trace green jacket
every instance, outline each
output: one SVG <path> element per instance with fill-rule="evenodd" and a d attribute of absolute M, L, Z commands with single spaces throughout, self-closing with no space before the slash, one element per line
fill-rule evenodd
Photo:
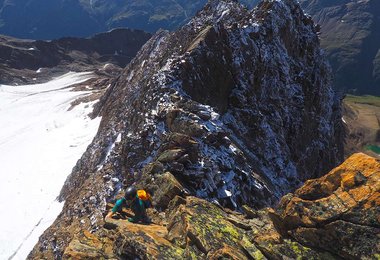
<path fill-rule="evenodd" d="M 113 213 L 121 211 L 123 207 L 128 208 L 130 207 L 133 212 L 137 218 L 142 218 L 146 216 L 146 209 L 144 201 L 140 199 L 136 196 L 134 200 L 132 201 L 128 201 L 124 198 L 119 199 L 116 203 L 112 210 Z"/>

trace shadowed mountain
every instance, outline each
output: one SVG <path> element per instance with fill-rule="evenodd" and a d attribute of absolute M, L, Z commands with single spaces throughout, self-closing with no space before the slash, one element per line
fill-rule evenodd
<path fill-rule="evenodd" d="M 22 84 L 45 80 L 55 75 L 70 71 L 86 71 L 107 70 L 113 74 L 117 73 L 120 69 L 125 67 L 134 57 L 143 44 L 152 36 L 142 31 L 123 29 L 117 29 L 109 32 L 98 34 L 90 38 L 85 39 L 70 37 L 49 41 L 42 41 L 22 40 L 4 36 L 0 36 L 0 84 Z M 114 65 L 105 65 L 110 62 Z"/>
<path fill-rule="evenodd" d="M 335 79 L 334 84 L 337 89 L 354 94 L 365 94 L 380 95 L 380 1 L 376 0 L 352 1 L 354 0 L 301 0 L 300 2 L 305 11 L 311 15 L 316 23 L 321 24 L 321 46 L 325 49 L 333 69 Z"/>
<path fill-rule="evenodd" d="M 175 29 L 187 22 L 207 3 L 207 0 L 196 0 L 192 1 L 182 0 L 131 0 L 127 1 L 113 0 L 6 0 L 0 0 L 0 34 L 8 35 L 19 38 L 44 39 L 53 39 L 67 36 L 84 37 L 112 29 L 118 27 L 125 27 L 134 29 L 138 29 L 150 32 L 154 32 L 161 28 L 170 30 Z M 258 0 L 242 0 L 241 2 L 251 8 L 257 4 Z"/>

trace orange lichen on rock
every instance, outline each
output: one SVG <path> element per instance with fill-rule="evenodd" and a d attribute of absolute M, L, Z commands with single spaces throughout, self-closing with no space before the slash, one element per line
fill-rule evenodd
<path fill-rule="evenodd" d="M 63 259 L 119 259 L 139 257 L 150 259 L 217 259 L 221 258 L 238 259 L 282 259 L 286 257 L 290 259 L 375 259 L 380 249 L 380 161 L 363 154 L 355 154 L 342 164 L 323 177 L 309 181 L 293 194 L 288 194 L 283 197 L 277 209 L 264 209 L 256 211 L 243 205 L 244 214 L 228 210 L 202 199 L 190 196 L 183 197 L 176 195 L 180 189 L 172 188 L 161 189 L 162 193 L 157 192 L 156 196 L 161 197 L 170 202 L 165 212 L 159 213 L 166 219 L 163 221 L 150 211 L 154 223 L 147 225 L 130 223 L 125 219 L 106 218 L 104 228 L 92 233 L 83 230 L 76 235 L 64 252 Z M 177 187 L 174 175 L 165 172 L 162 186 Z M 126 211 L 126 216 L 131 212 Z"/>
<path fill-rule="evenodd" d="M 357 211 L 357 206 L 362 205 L 368 205 L 379 206 L 378 201 L 373 194 L 379 191 L 380 175 L 380 162 L 374 158 L 363 154 L 355 154 L 342 164 L 323 177 L 307 181 L 304 186 L 297 190 L 289 200 L 289 195 L 284 197 L 280 203 L 281 212 L 284 218 L 295 217 L 305 226 L 315 225 L 319 222 L 328 220 L 342 214 L 346 214 L 353 210 Z M 367 201 L 372 198 L 374 201 Z"/>
<path fill-rule="evenodd" d="M 62 259 L 94 259 L 117 258 L 113 253 L 113 246 L 112 248 L 113 242 L 108 238 L 103 238 L 101 239 L 95 235 L 86 230 L 82 230 L 77 234 L 75 239 L 72 240 L 68 246 L 65 251 Z"/>
<path fill-rule="evenodd" d="M 346 257 L 373 256 L 374 252 L 378 252 L 380 248 L 379 233 L 380 229 L 380 200 L 379 196 L 380 180 L 380 160 L 361 153 L 353 155 L 342 164 L 323 177 L 307 181 L 305 185 L 291 194 L 286 195 L 281 201 L 277 211 L 280 217 L 284 222 L 284 226 L 293 237 L 303 243 L 325 249 L 333 252 L 338 251 L 339 256 Z M 345 241 L 352 241 L 348 245 Z"/>

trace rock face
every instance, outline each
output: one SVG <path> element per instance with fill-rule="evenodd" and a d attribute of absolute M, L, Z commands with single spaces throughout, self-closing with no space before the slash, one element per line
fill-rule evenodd
<path fill-rule="evenodd" d="M 310 180 L 293 194 L 285 195 L 276 210 L 268 209 L 256 211 L 244 206 L 244 214 L 224 210 L 216 205 L 195 197 L 176 197 L 170 202 L 166 211 L 162 213 L 163 218 L 157 218 L 157 212 L 149 212 L 155 223 L 148 225 L 132 224 L 122 219 L 106 219 L 104 227 L 93 233 L 81 229 L 65 249 L 62 259 L 218 259 L 222 258 L 233 259 L 375 259 L 379 250 L 380 210 L 380 180 L 379 175 L 380 161 L 363 154 L 355 154 L 342 164 L 320 179 Z"/>
<path fill-rule="evenodd" d="M 93 142 L 76 166 L 62 189 L 60 199 L 66 201 L 63 211 L 54 224 L 40 239 L 29 258 L 73 256 L 75 250 L 65 252 L 65 248 L 72 242 L 73 236 L 81 230 L 96 232 L 113 233 L 102 228 L 107 204 L 124 186 L 132 183 L 153 193 L 156 205 L 155 223 L 167 224 L 168 236 L 164 239 L 180 247 L 171 254 L 218 257 L 224 255 L 262 257 L 262 253 L 242 230 L 235 231 L 227 221 L 208 220 L 216 237 L 211 237 L 202 229 L 207 213 L 219 220 L 227 216 L 221 208 L 210 203 L 242 211 L 245 204 L 254 209 L 275 204 L 281 196 L 293 190 L 309 178 L 318 177 L 336 165 L 342 158 L 342 127 L 339 102 L 330 87 L 330 70 L 320 50 L 315 27 L 311 19 L 305 16 L 299 5 L 294 0 L 278 1 L 263 1 L 252 13 L 234 1 L 210 1 L 198 15 L 178 31 L 171 33 L 161 30 L 147 42 L 121 75 L 107 90 L 93 113 L 102 116 L 101 126 Z M 134 240 L 120 240 L 118 252 L 111 251 L 122 258 L 123 253 L 160 258 L 161 247 L 168 242 L 162 240 L 160 245 L 142 246 L 153 234 Z M 167 216 L 184 216 L 184 221 L 167 218 L 163 211 L 171 212 Z M 226 239 L 224 248 L 214 248 Z M 188 242 L 192 248 L 182 253 Z M 240 251 L 233 251 L 238 245 L 242 245 Z M 95 241 L 104 239 L 98 236 Z"/>
<path fill-rule="evenodd" d="M 73 191 L 84 176 L 110 162 L 117 176 L 131 182 L 146 170 L 141 170 L 146 164 L 159 162 L 165 171 L 171 171 L 191 193 L 201 197 L 226 201 L 232 207 L 246 203 L 253 206 L 267 205 L 311 177 L 317 177 L 342 159 L 340 106 L 330 87 L 330 71 L 320 51 L 312 20 L 304 16 L 300 7 L 292 2 L 264 2 L 252 14 L 234 2 L 214 2 L 210 3 L 187 25 L 175 33 L 159 32 L 147 43 L 100 102 L 96 112 L 102 115 L 106 124 L 92 146 L 110 148 L 119 135 L 120 141 L 114 155 L 85 158 L 89 163 L 75 171 L 63 189 L 62 198 Z M 249 198 L 246 194 L 256 194 Z"/>
<path fill-rule="evenodd" d="M 35 83 L 35 80 L 43 80 L 56 74 L 60 74 L 70 71 L 78 71 L 99 70 L 100 73 L 105 73 L 116 74 L 130 62 L 140 48 L 152 36 L 142 31 L 129 30 L 125 29 L 118 29 L 105 33 L 99 34 L 87 39 L 73 38 L 63 38 L 51 41 L 39 41 L 21 40 L 0 35 L 0 84 L 16 84 Z"/>
<path fill-rule="evenodd" d="M 377 0 L 367 0 L 363 1 L 349 0 L 333 0 L 329 1 L 317 0 L 301 0 L 300 2 L 305 11 L 313 17 L 314 21 L 321 25 L 321 46 L 325 48 L 333 69 L 335 79 L 334 84 L 336 88 L 356 94 L 365 94 L 380 95 L 380 2 Z"/>
<path fill-rule="evenodd" d="M 357 259 L 361 257 L 370 259 L 380 252 L 380 170 L 380 161 L 363 154 L 354 154 L 341 165 L 320 179 L 307 181 L 303 187 L 299 189 L 293 194 L 289 194 L 282 198 L 278 211 L 281 219 L 281 223 L 291 237 L 303 244 L 335 253 L 345 259 Z"/>

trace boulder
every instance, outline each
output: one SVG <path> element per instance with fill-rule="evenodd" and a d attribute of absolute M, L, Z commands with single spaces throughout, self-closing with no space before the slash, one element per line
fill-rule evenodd
<path fill-rule="evenodd" d="M 117 220 L 110 218 L 106 218 L 105 222 L 114 224 L 117 228 L 116 231 L 116 238 L 114 242 L 115 246 L 115 251 L 118 256 L 116 259 L 124 259 L 128 257 L 128 259 L 141 259 L 142 255 L 147 259 L 182 259 L 185 254 L 185 250 L 169 242 L 165 237 L 167 235 L 167 231 L 166 227 L 152 223 L 148 225 L 138 224 L 134 224 L 124 220 Z"/>
<path fill-rule="evenodd" d="M 183 192 L 184 188 L 182 186 L 178 181 L 170 172 L 167 172 L 163 174 L 158 176 L 155 181 L 156 188 L 154 192 L 153 201 L 155 207 L 162 209 L 166 209 L 169 203 L 176 195 L 180 195 L 184 193 Z"/>
<path fill-rule="evenodd" d="M 243 230 L 239 228 L 226 219 L 227 213 L 217 206 L 210 203 L 204 200 L 193 197 L 186 197 L 186 205 L 182 204 L 177 207 L 168 209 L 167 215 L 171 216 L 168 226 L 168 238 L 174 243 L 181 245 L 185 245 L 188 243 L 195 245 L 197 249 L 210 259 L 217 256 L 228 256 L 234 259 L 263 259 L 264 256 L 249 239 Z M 229 249 L 234 248 L 234 250 Z"/>
<path fill-rule="evenodd" d="M 114 249 L 112 240 L 108 238 L 100 238 L 86 230 L 81 230 L 77 235 L 70 243 L 64 252 L 63 259 L 94 259 L 92 260 L 101 259 L 118 259 L 113 253 Z"/>
<path fill-rule="evenodd" d="M 182 149 L 170 149 L 172 150 L 167 150 L 163 152 L 163 153 L 159 155 L 157 160 L 163 163 L 166 163 L 174 161 L 179 158 L 183 155 L 185 151 Z"/>
<path fill-rule="evenodd" d="M 361 153 L 353 155 L 342 164 L 321 178 L 307 181 L 304 186 L 299 189 L 293 194 L 289 194 L 281 200 L 277 212 L 283 223 L 283 227 L 287 230 L 289 235 L 301 243 L 312 247 L 321 248 L 344 258 L 357 259 L 362 257 L 372 258 L 380 249 L 380 170 L 380 160 Z"/>

